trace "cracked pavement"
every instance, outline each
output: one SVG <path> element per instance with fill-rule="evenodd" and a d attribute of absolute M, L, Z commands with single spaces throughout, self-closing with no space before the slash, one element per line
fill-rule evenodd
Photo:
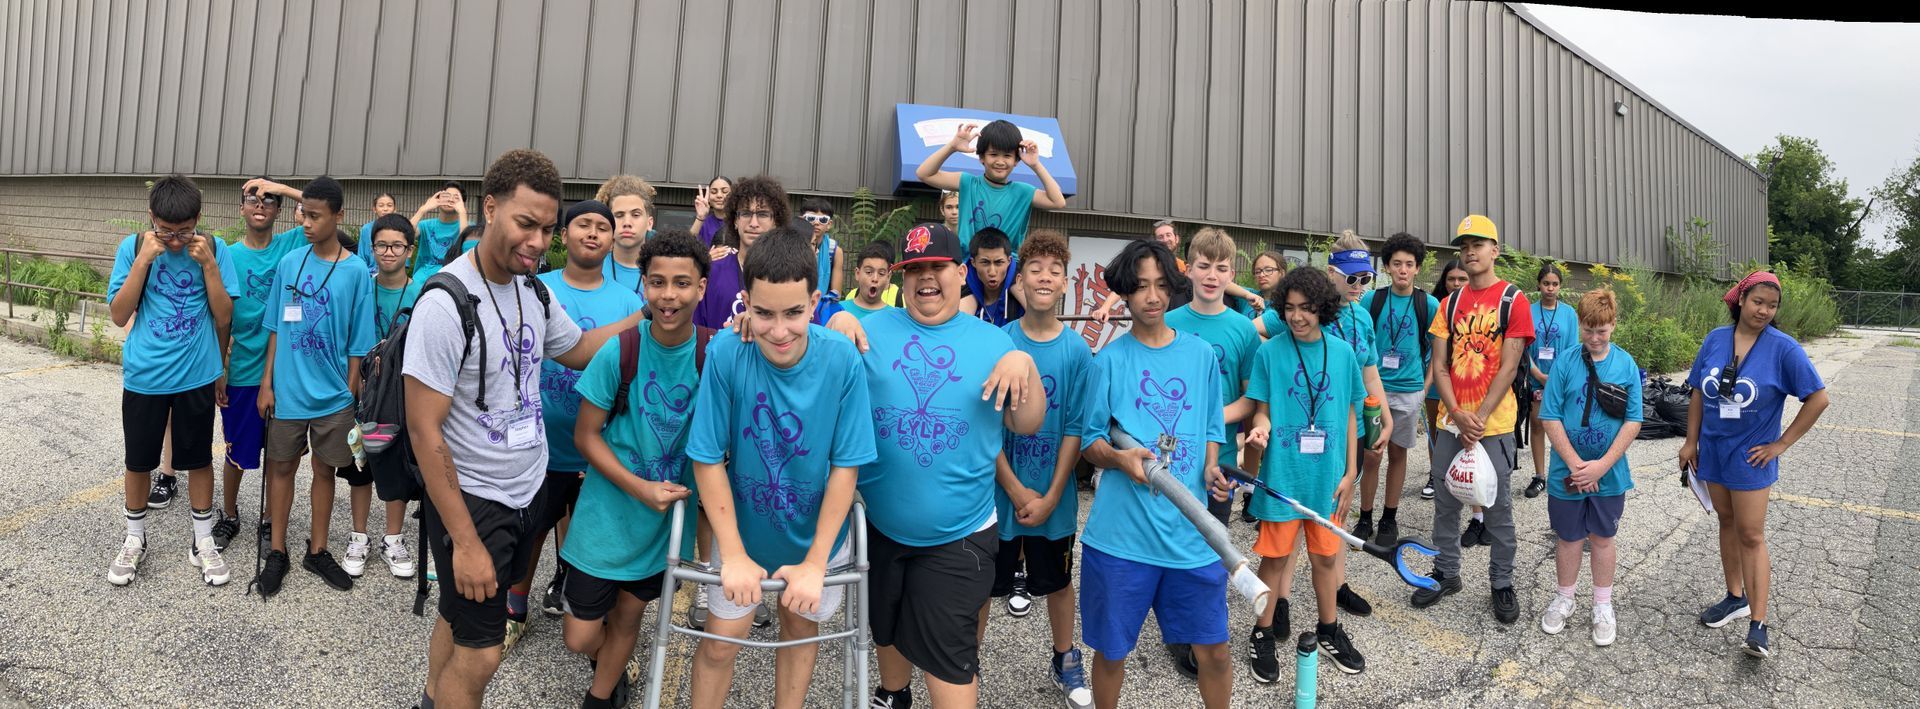
<path fill-rule="evenodd" d="M 1465 551 L 1465 590 L 1424 611 L 1407 606 L 1408 588 L 1383 563 L 1349 555 L 1348 581 L 1376 607 L 1371 618 L 1341 618 L 1369 663 L 1364 675 L 1343 676 L 1322 661 L 1318 686 L 1321 702 L 1342 706 L 1687 706 L 1696 705 L 1865 706 L 1912 705 L 1920 689 L 1920 610 L 1920 562 L 1911 549 L 1920 532 L 1920 492 L 1902 464 L 1920 456 L 1920 349 L 1893 345 L 1891 332 L 1855 331 L 1807 345 L 1835 401 L 1818 427 L 1786 455 L 1769 514 L 1774 659 L 1759 662 L 1740 652 L 1745 623 L 1708 630 L 1695 615 L 1723 594 L 1714 522 L 1678 484 L 1673 461 L 1681 440 L 1641 441 L 1628 452 L 1636 480 L 1621 526 L 1616 604 L 1620 636 L 1614 647 L 1595 648 L 1589 639 L 1590 579 L 1583 570 L 1579 602 L 1567 632 L 1548 637 L 1536 622 L 1553 590 L 1553 540 L 1542 499 L 1517 498 L 1519 623 L 1503 627 L 1488 611 L 1484 546 Z M 0 445 L 14 466 L 14 483 L 0 488 L 0 672 L 0 706 L 406 706 L 424 680 L 427 620 L 410 615 L 412 583 L 391 578 L 376 560 L 352 592 L 335 592 L 296 567 L 281 594 L 267 603 L 244 592 L 255 561 L 250 536 L 243 534 L 227 558 L 236 578 L 225 588 L 205 587 L 185 561 L 189 524 L 184 502 L 155 513 L 140 577 L 130 587 L 112 588 L 101 577 L 121 538 L 118 367 L 65 362 L 35 346 L 0 340 Z M 1029 617 L 1013 620 L 996 604 L 983 651 L 983 707 L 1059 705 L 1046 671 L 1049 654 L 1044 602 Z M 487 698 L 490 706 L 576 706 L 587 682 L 586 664 L 563 649 L 556 619 L 536 618 L 528 638 L 508 656 Z M 1122 706 L 1200 707 L 1194 685 L 1173 672 L 1150 621 L 1129 666 Z M 1274 706 L 1291 701 L 1293 674 L 1284 642 L 1280 683 L 1256 685 L 1245 668 L 1244 641 L 1253 617 L 1249 606 L 1231 604 L 1235 706 Z M 772 695 L 772 654 L 743 651 L 730 706 L 764 706 Z M 1401 516 L 1403 534 L 1430 537 L 1431 506 L 1415 495 L 1427 458 L 1416 450 Z M 823 649 L 808 706 L 838 706 L 841 653 Z M 670 652 L 667 706 L 684 705 L 690 643 L 681 638 Z M 1302 563 L 1293 598 L 1295 632 L 1310 624 L 1314 598 Z M 332 549 L 342 554 L 349 524 L 343 489 L 332 521 Z M 249 475 L 241 490 L 242 518 L 258 505 L 257 479 Z M 305 537 L 304 493 L 299 493 L 290 540 Z M 1232 532 L 1243 548 L 1251 548 L 1253 528 L 1235 523 Z M 1532 465 L 1526 454 L 1512 484 L 1524 487 Z M 553 565 L 550 545 L 538 579 L 543 587 Z M 642 657 L 652 632 L 642 631 Z"/>

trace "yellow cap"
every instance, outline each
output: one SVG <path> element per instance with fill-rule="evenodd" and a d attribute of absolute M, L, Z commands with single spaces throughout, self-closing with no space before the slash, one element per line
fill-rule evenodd
<path fill-rule="evenodd" d="M 1466 217 L 1459 223 L 1452 243 L 1457 246 L 1462 238 L 1469 237 L 1477 237 L 1499 242 L 1498 231 L 1493 221 L 1484 215 L 1472 214 Z"/>

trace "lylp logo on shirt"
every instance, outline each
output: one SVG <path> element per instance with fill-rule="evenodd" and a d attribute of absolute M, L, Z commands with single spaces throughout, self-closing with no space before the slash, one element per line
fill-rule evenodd
<path fill-rule="evenodd" d="M 193 301 L 204 297 L 205 291 L 192 271 L 170 269 L 165 262 L 157 264 L 151 281 L 154 285 L 154 289 L 172 309 L 172 313 L 167 313 L 146 322 L 149 332 L 163 340 L 175 340 L 191 338 L 198 332 L 201 316 Z"/>
<path fill-rule="evenodd" d="M 1173 377 L 1157 380 L 1153 378 L 1150 371 L 1142 369 L 1139 387 L 1140 396 L 1135 401 L 1136 408 L 1148 412 L 1160 426 L 1162 433 L 1178 437 L 1180 421 L 1187 412 L 1193 410 L 1193 404 L 1186 401 L 1188 386 L 1183 378 Z M 1172 458 L 1177 461 L 1184 461 L 1192 455 L 1192 443 L 1182 436 Z"/>
<path fill-rule="evenodd" d="M 300 289 L 294 292 L 293 300 L 301 310 L 301 322 L 291 323 L 293 340 L 291 345 L 294 352 L 322 358 L 332 356 L 334 351 L 330 335 L 322 326 L 331 313 L 331 292 L 321 288 L 316 290 L 312 275 L 307 275 Z"/>
<path fill-rule="evenodd" d="M 766 479 L 752 480 L 737 476 L 732 479 L 757 514 L 767 519 L 774 530 L 785 531 L 787 520 L 811 518 L 817 509 L 817 495 L 811 484 L 789 478 L 785 475 L 787 464 L 795 458 L 808 455 L 811 451 L 798 445 L 804 433 L 804 423 L 794 413 L 776 411 L 765 392 L 756 394 L 756 405 L 752 408 L 750 426 L 742 432 L 752 440 L 767 473 Z"/>
<path fill-rule="evenodd" d="M 902 349 L 901 356 L 893 362 L 892 369 L 900 374 L 914 392 L 916 405 L 912 410 L 889 406 L 876 406 L 874 412 L 879 438 L 895 438 L 900 448 L 914 453 L 916 461 L 922 466 L 931 465 L 934 456 L 956 448 L 971 426 L 955 410 L 931 406 L 933 398 L 947 385 L 962 379 L 952 371 L 957 366 L 957 356 L 952 348 L 944 345 L 928 348 L 920 342 L 918 335 L 913 335 Z"/>

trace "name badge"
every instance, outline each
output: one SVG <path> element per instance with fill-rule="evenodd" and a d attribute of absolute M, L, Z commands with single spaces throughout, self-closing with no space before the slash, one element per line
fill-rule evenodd
<path fill-rule="evenodd" d="M 1396 370 L 1400 368 L 1401 364 L 1401 357 L 1397 352 L 1385 354 L 1380 362 L 1383 369 Z"/>
<path fill-rule="evenodd" d="M 1327 437 L 1325 432 L 1310 427 L 1299 433 L 1299 449 L 1301 453 L 1315 455 L 1325 453 Z"/>
<path fill-rule="evenodd" d="M 303 311 L 301 306 L 297 304 L 284 306 L 283 315 L 283 322 L 301 322 L 303 319 Z"/>
<path fill-rule="evenodd" d="M 1737 403 L 1723 402 L 1719 404 L 1719 418 L 1724 419 L 1737 419 L 1741 418 L 1741 406 Z"/>
<path fill-rule="evenodd" d="M 520 450 L 531 448 L 540 443 L 537 428 L 539 413 L 533 409 L 522 409 L 514 414 L 508 421 L 507 442 L 509 449 Z"/>
<path fill-rule="evenodd" d="M 1555 359 L 1555 348 L 1548 346 L 1541 346 L 1538 351 L 1538 360 L 1549 361 Z"/>

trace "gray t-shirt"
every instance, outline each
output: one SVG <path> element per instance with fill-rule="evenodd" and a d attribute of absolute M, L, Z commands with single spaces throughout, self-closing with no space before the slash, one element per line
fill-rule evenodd
<path fill-rule="evenodd" d="M 404 374 L 453 399 L 443 430 L 463 491 L 519 509 L 526 508 L 536 495 L 544 478 L 548 455 L 539 386 L 542 358 L 563 354 L 578 344 L 582 330 L 555 305 L 550 319 L 525 277 L 515 277 L 511 285 L 492 284 L 482 279 L 472 259 L 464 256 L 440 271 L 457 277 L 481 301 L 477 306 L 478 323 L 488 345 L 484 362 L 477 341 L 463 362 L 464 334 L 452 300 L 444 291 L 433 290 L 420 297 L 413 312 L 406 344 Z M 486 367 L 485 412 L 476 403 L 482 366 Z M 508 339 L 506 332 L 519 324 L 519 337 Z"/>

